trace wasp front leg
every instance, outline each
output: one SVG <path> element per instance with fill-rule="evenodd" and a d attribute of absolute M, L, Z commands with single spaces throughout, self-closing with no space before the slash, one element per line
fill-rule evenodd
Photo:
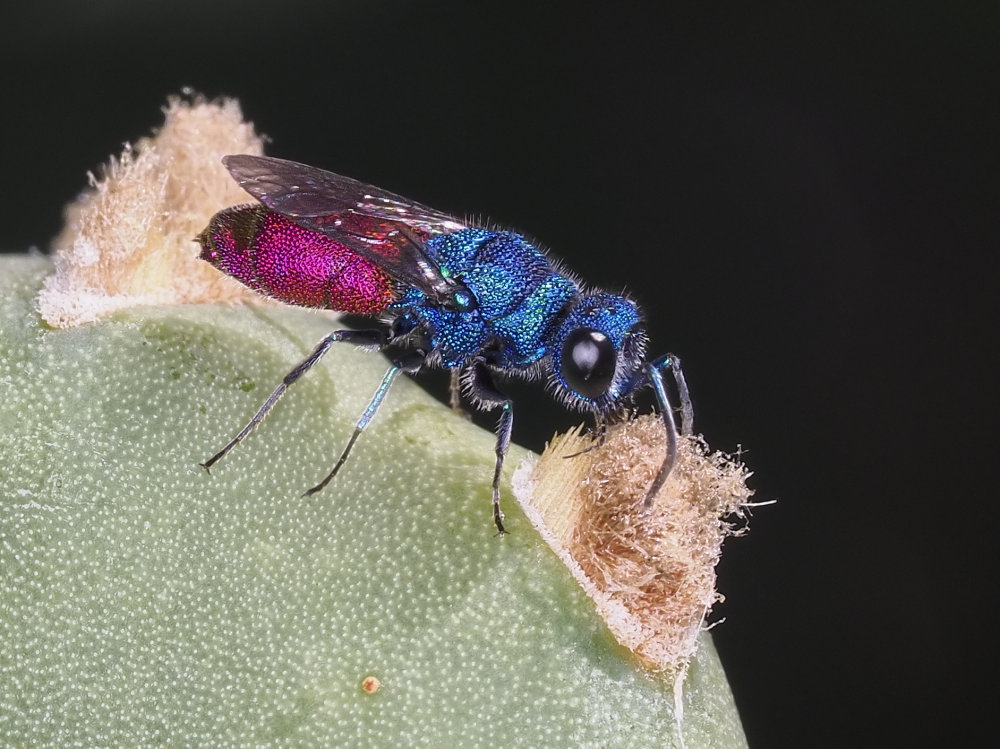
<path fill-rule="evenodd" d="M 645 507 L 651 507 L 656 496 L 666 481 L 675 464 L 678 448 L 678 436 L 690 436 L 693 432 L 693 408 L 679 358 L 671 354 L 667 354 L 646 365 L 646 373 L 654 394 L 665 427 L 667 446 L 666 456 L 662 465 L 647 492 L 644 502 Z M 678 433 L 674 417 L 674 410 L 665 386 L 662 373 L 667 370 L 671 372 L 677 389 L 680 401 L 681 429 Z"/>

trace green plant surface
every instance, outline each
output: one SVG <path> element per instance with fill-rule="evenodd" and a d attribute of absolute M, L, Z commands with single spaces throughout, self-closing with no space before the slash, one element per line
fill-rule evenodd
<path fill-rule="evenodd" d="M 494 437 L 452 413 L 407 378 L 401 377 L 340 475 L 319 495 L 300 496 L 327 473 L 387 366 L 382 356 L 342 345 L 290 390 L 261 427 L 208 474 L 198 465 L 229 439 L 286 373 L 333 325 L 328 315 L 278 306 L 187 306 L 132 308 L 96 324 L 63 330 L 47 329 L 38 318 L 33 299 L 52 265 L 46 258 L 21 256 L 0 259 L 0 725 L 2 746 L 665 747 L 679 745 L 671 679 L 645 670 L 613 640 L 586 596 L 520 513 L 505 482 L 503 491 L 509 536 L 495 537 L 488 504 Z M 733 698 L 707 634 L 684 684 L 683 735 L 688 748 L 746 746 Z M 359 688 L 368 675 L 382 682 L 373 695 Z M 514 447 L 507 463 L 513 469 L 528 453 Z"/>

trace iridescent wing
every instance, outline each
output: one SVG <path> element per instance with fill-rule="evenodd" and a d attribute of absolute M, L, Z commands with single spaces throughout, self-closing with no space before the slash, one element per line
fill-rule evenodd
<path fill-rule="evenodd" d="M 299 163 L 275 158 L 241 154 L 224 157 L 223 162 L 237 182 L 249 193 L 269 209 L 286 217 L 299 226 L 328 236 L 381 267 L 388 275 L 427 294 L 437 303 L 450 304 L 457 292 L 469 293 L 460 282 L 444 277 L 437 265 L 424 251 L 424 241 L 431 235 L 456 231 L 467 226 L 453 217 L 395 194 L 337 174 Z"/>

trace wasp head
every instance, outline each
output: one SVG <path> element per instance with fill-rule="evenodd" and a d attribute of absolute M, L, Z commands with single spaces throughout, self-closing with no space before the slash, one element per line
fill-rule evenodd
<path fill-rule="evenodd" d="M 552 354 L 552 389 L 569 406 L 584 410 L 611 411 L 620 406 L 632 393 L 642 378 L 645 359 L 646 337 L 642 316 L 634 303 L 624 297 L 607 293 L 596 293 L 579 299 L 559 325 Z"/>

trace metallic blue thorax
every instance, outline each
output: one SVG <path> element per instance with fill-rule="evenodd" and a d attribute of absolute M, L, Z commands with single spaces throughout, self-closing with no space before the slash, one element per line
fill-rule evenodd
<path fill-rule="evenodd" d="M 525 367 L 548 354 L 559 313 L 580 294 L 576 284 L 555 271 L 544 255 L 520 235 L 512 232 L 471 228 L 431 238 L 424 247 L 429 257 L 439 265 L 444 276 L 457 278 L 473 293 L 479 306 L 470 312 L 460 312 L 431 304 L 423 292 L 412 288 L 392 307 L 403 310 L 428 332 L 430 343 L 440 356 L 441 365 L 451 367 L 458 366 L 486 349 L 492 352 L 491 363 L 506 368 Z"/>

